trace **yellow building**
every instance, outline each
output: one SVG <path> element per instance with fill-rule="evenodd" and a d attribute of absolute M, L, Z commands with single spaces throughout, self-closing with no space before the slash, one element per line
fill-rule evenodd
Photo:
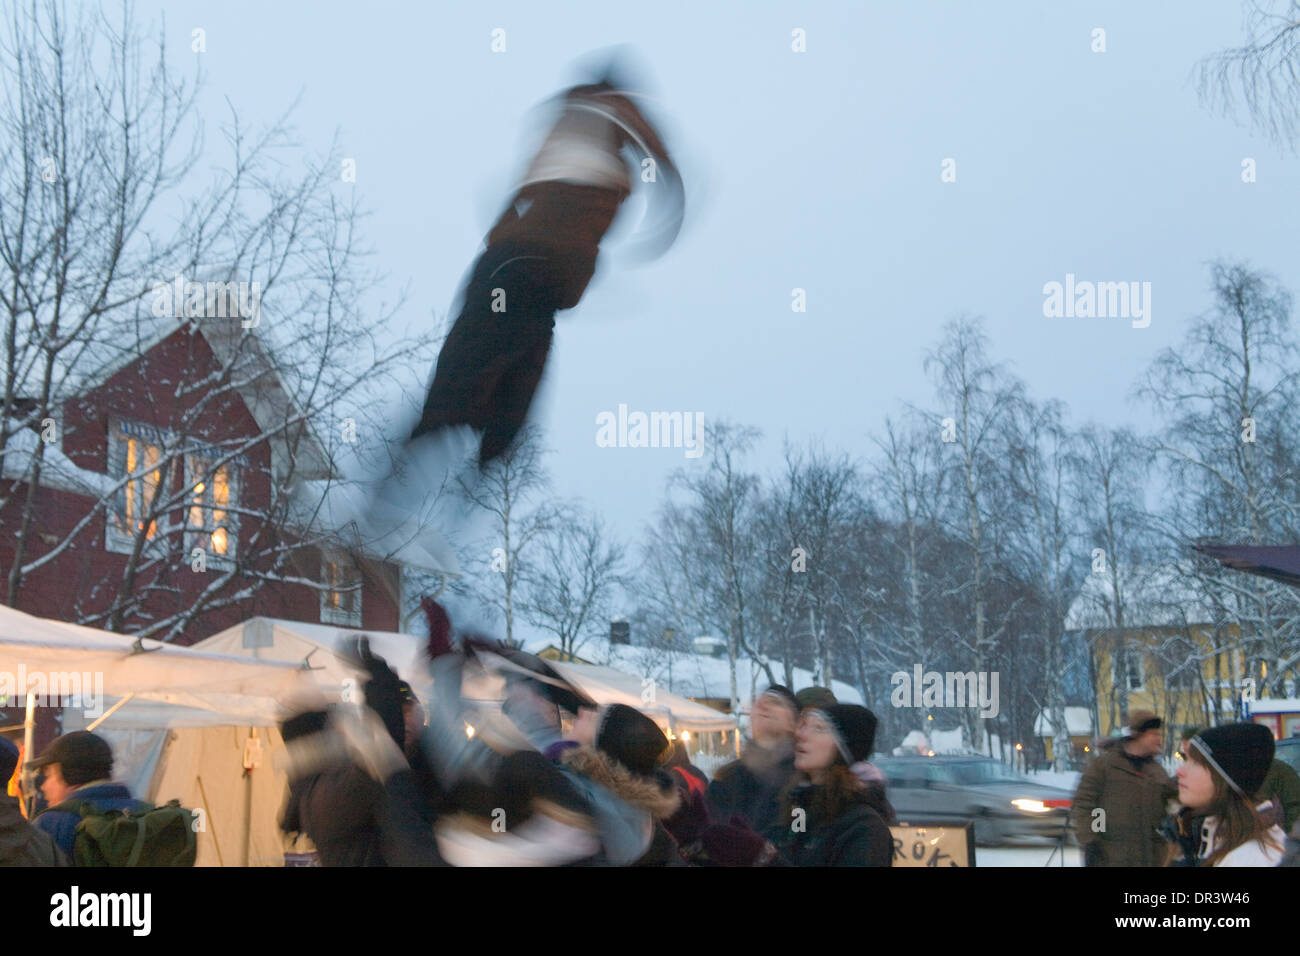
<path fill-rule="evenodd" d="M 1109 737 L 1123 730 L 1127 711 L 1150 710 L 1162 718 L 1170 730 L 1170 744 L 1175 746 L 1184 726 L 1202 727 L 1247 716 L 1242 697 L 1259 696 L 1268 674 L 1258 661 L 1250 661 L 1237 624 L 1213 624 L 1216 615 L 1191 586 L 1186 567 L 1167 565 L 1138 568 L 1126 575 L 1122 585 L 1124 629 L 1116 629 L 1113 579 L 1109 573 L 1090 574 L 1069 612 L 1066 629 L 1088 662 L 1089 680 L 1095 699 L 1096 735 Z"/>

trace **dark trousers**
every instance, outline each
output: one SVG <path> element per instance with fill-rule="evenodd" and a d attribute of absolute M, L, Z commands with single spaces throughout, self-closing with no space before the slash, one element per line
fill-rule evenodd
<path fill-rule="evenodd" d="M 468 425 L 483 432 L 478 460 L 484 466 L 507 449 L 523 425 L 540 381 L 551 343 L 556 311 L 576 306 L 594 273 L 599 244 L 625 194 L 595 187 L 549 182 L 524 187 L 488 235 L 488 247 L 476 262 L 464 294 L 463 305 L 442 348 L 421 417 L 409 439 L 449 426 Z"/>

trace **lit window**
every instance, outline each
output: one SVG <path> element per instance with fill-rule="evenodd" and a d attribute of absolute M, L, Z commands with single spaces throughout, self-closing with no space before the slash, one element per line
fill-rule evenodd
<path fill-rule="evenodd" d="M 188 496 L 187 525 L 187 550 L 202 549 L 209 558 L 233 560 L 237 543 L 237 524 L 232 509 L 236 502 L 232 465 L 228 461 L 217 465 L 213 460 L 189 454 L 186 458 Z"/>
<path fill-rule="evenodd" d="M 156 435 L 148 434 L 146 429 L 119 425 L 110 431 L 110 474 L 114 478 L 130 477 L 118 493 L 116 504 L 106 521 L 106 549 L 121 553 L 132 553 L 138 535 L 143 534 L 148 542 L 159 539 L 158 517 L 154 512 L 163 472 L 163 445 Z"/>
<path fill-rule="evenodd" d="M 353 562 L 344 555 L 330 554 L 322 559 L 322 582 L 325 586 L 321 593 L 321 622 L 361 627 L 361 576 Z"/>

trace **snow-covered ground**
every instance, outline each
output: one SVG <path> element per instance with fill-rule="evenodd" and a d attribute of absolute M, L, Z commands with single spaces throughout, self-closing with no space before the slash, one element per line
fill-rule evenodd
<path fill-rule="evenodd" d="M 1081 852 L 1078 847 L 1066 846 L 1063 860 L 1059 847 L 1047 846 L 1032 846 L 1028 847 L 976 847 L 976 866 L 981 867 L 1035 867 L 1054 866 L 1079 867 L 1083 865 Z"/>

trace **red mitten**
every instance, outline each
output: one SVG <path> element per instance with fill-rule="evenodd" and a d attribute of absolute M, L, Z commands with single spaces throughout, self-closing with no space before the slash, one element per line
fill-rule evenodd
<path fill-rule="evenodd" d="M 430 658 L 435 659 L 453 651 L 451 636 L 452 628 L 450 619 L 446 611 L 438 602 L 427 596 L 421 599 L 421 607 L 425 614 L 429 633 L 427 648 Z"/>

